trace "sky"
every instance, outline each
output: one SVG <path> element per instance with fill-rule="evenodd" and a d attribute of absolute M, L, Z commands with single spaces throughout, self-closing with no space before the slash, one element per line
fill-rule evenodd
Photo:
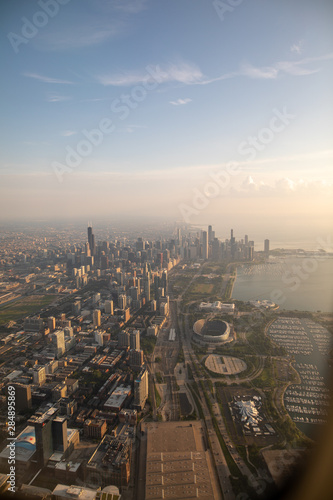
<path fill-rule="evenodd" d="M 275 231 L 292 238 L 326 236 L 332 233 L 332 127 L 333 3 L 329 0 L 214 0 L 13 0 L 1 3 L 0 11 L 2 40 L 0 53 L 3 69 L 1 83 L 2 111 L 1 115 L 0 220 L 38 218 L 109 217 L 162 216 L 193 224 L 213 223 L 222 228 L 233 225 L 241 231 L 251 226 L 258 235 Z"/>

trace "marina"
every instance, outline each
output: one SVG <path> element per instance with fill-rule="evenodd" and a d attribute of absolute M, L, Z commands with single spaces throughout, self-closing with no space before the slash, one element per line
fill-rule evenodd
<path fill-rule="evenodd" d="M 284 396 L 284 405 L 293 421 L 307 434 L 311 435 L 311 426 L 326 423 L 330 401 L 329 389 L 326 384 L 327 374 L 327 356 L 332 344 L 331 334 L 322 326 L 309 319 L 287 318 L 279 318 L 270 326 L 268 333 L 272 340 L 286 349 L 287 353 L 295 359 L 293 366 L 300 376 L 300 383 L 290 385 L 286 390 Z"/>

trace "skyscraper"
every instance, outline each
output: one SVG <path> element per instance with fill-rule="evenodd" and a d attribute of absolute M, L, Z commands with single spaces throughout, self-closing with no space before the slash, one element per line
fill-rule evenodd
<path fill-rule="evenodd" d="M 148 395 L 148 370 L 144 367 L 143 367 L 138 377 L 134 382 L 134 407 L 140 410 L 144 408 Z"/>
<path fill-rule="evenodd" d="M 90 251 L 90 253 L 93 257 L 95 254 L 95 240 L 93 232 L 93 230 L 92 226 L 88 226 L 88 240 Z"/>
<path fill-rule="evenodd" d="M 213 238 L 212 237 L 213 229 L 212 231 L 212 227 L 210 224 L 208 227 L 208 242 L 211 243 Z"/>
<path fill-rule="evenodd" d="M 269 239 L 265 239 L 264 242 L 264 252 L 267 254 L 269 254 L 269 249 L 270 243 Z"/>
<path fill-rule="evenodd" d="M 203 259 L 206 260 L 208 259 L 208 236 L 207 231 L 203 231 L 202 233 L 203 241 Z"/>

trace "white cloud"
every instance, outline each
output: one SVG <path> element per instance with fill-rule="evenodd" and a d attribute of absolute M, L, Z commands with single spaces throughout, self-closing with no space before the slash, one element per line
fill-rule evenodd
<path fill-rule="evenodd" d="M 290 49 L 290 50 L 292 53 L 301 54 L 304 43 L 304 42 L 305 41 L 301 40 L 291 46 Z"/>
<path fill-rule="evenodd" d="M 67 137 L 77 134 L 77 132 L 72 130 L 66 130 L 62 132 L 61 133 L 62 136 Z"/>
<path fill-rule="evenodd" d="M 71 99 L 71 97 L 70 96 L 66 96 L 57 94 L 48 94 L 48 96 L 46 98 L 47 102 L 61 102 L 66 101 Z"/>
<path fill-rule="evenodd" d="M 143 10 L 147 7 L 147 0 L 116 0 L 114 4 L 114 8 L 117 10 L 122 11 L 126 13 L 133 14 L 135 14 Z"/>
<path fill-rule="evenodd" d="M 66 26 L 62 25 L 62 32 L 57 31 L 51 32 L 41 32 L 36 42 L 38 49 L 43 50 L 57 51 L 77 49 L 98 45 L 102 44 L 111 38 L 118 35 L 120 28 L 117 23 L 112 24 L 108 23 L 104 23 L 100 20 L 95 21 L 91 20 L 90 25 L 88 22 L 82 23 L 70 24 Z"/>
<path fill-rule="evenodd" d="M 244 76 L 248 76 L 249 78 L 260 79 L 275 79 L 278 75 L 278 69 L 275 67 L 270 66 L 257 68 L 253 66 L 250 64 L 243 64 L 240 70 L 239 75 Z"/>
<path fill-rule="evenodd" d="M 230 188 L 229 195 L 241 197 L 253 196 L 276 197 L 290 196 L 297 197 L 308 197 L 310 194 L 312 197 L 329 196 L 333 195 L 333 183 L 321 180 L 309 179 L 305 180 L 302 178 L 292 179 L 288 177 L 273 178 L 270 180 L 256 180 L 251 176 L 247 176 L 246 178 L 234 179 L 236 180 Z"/>
<path fill-rule="evenodd" d="M 284 74 L 287 74 L 295 76 L 304 76 L 313 74 L 319 72 L 321 68 L 312 68 L 307 66 L 320 61 L 328 60 L 333 58 L 333 52 L 322 56 L 310 58 L 304 58 L 297 61 L 279 61 L 269 66 L 256 67 L 249 63 L 243 63 L 238 71 L 230 72 L 211 79 L 202 79 L 193 83 L 193 84 L 204 85 L 227 79 L 243 76 L 253 79 L 259 79 L 270 80 L 275 79 Z"/>
<path fill-rule="evenodd" d="M 187 104 L 193 100 L 189 98 L 182 99 L 180 98 L 175 101 L 170 101 L 170 105 L 171 104 L 175 106 L 183 105 Z"/>
<path fill-rule="evenodd" d="M 97 80 L 103 85 L 108 86 L 126 86 L 137 85 L 146 82 L 156 82 L 160 83 L 177 82 L 187 84 L 198 82 L 203 76 L 201 70 L 195 65 L 188 63 L 171 63 L 166 65 L 148 66 L 146 67 L 145 71 L 131 72 L 124 72 L 119 74 L 105 75 L 97 76 Z"/>
<path fill-rule="evenodd" d="M 128 133 L 132 133 L 137 129 L 146 129 L 147 127 L 143 125 L 128 125 L 126 129 L 126 130 Z"/>
<path fill-rule="evenodd" d="M 46 83 L 65 84 L 74 84 L 74 82 L 66 80 L 50 77 L 47 76 L 34 73 L 23 73 L 23 77 L 24 76 L 31 78 L 36 79 L 42 82 Z"/>

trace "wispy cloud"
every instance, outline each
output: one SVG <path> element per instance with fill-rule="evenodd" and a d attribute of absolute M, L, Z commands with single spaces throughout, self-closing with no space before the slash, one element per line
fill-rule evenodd
<path fill-rule="evenodd" d="M 126 131 L 129 133 L 133 133 L 136 129 L 146 129 L 147 127 L 143 125 L 139 125 L 131 124 L 133 125 L 128 125 L 128 127 L 126 127 Z"/>
<path fill-rule="evenodd" d="M 290 50 L 292 53 L 301 54 L 304 43 L 304 42 L 305 41 L 301 40 L 291 46 L 290 49 Z"/>
<path fill-rule="evenodd" d="M 257 181 L 250 174 L 238 184 L 231 187 L 230 194 L 236 195 L 249 196 L 253 195 L 256 196 L 281 196 L 290 195 L 309 196 L 310 193 L 312 196 L 319 195 L 329 195 L 333 194 L 333 183 L 323 180 L 317 180 L 298 178 L 294 180 L 288 177 L 282 177 L 274 179 L 270 182 L 261 180 Z"/>
<path fill-rule="evenodd" d="M 116 10 L 123 11 L 123 12 L 131 14 L 135 14 L 145 9 L 147 6 L 148 1 L 146 0 L 116 0 L 114 3 L 114 7 Z"/>
<path fill-rule="evenodd" d="M 114 22 L 114 25 L 108 24 L 101 26 L 101 22 L 97 21 L 96 26 L 84 23 L 76 26 L 71 25 L 67 27 L 63 27 L 63 31 L 60 36 L 59 31 L 53 32 L 42 32 L 37 42 L 39 50 L 44 50 L 57 51 L 79 49 L 102 44 L 119 33 L 119 27 Z"/>
<path fill-rule="evenodd" d="M 109 75 L 101 75 L 96 77 L 101 84 L 107 86 L 126 86 L 137 85 L 141 83 L 158 81 L 159 83 L 176 82 L 186 84 L 198 82 L 204 77 L 201 71 L 196 65 L 188 63 L 172 63 L 167 65 L 147 66 L 145 71 L 131 72 L 127 72 Z"/>
<path fill-rule="evenodd" d="M 61 136 L 68 137 L 74 135 L 78 134 L 77 133 L 76 131 L 70 130 L 66 130 L 61 132 Z"/>
<path fill-rule="evenodd" d="M 311 58 L 304 58 L 297 61 L 279 61 L 268 66 L 255 66 L 249 63 L 243 63 L 237 71 L 225 73 L 216 77 L 209 78 L 205 76 L 197 65 L 183 62 L 177 63 L 171 63 L 164 65 L 148 65 L 145 70 L 133 71 L 126 71 L 115 74 L 108 74 L 98 75 L 95 77 L 98 82 L 105 86 L 132 86 L 144 83 L 156 82 L 163 83 L 177 83 L 187 85 L 207 85 L 216 82 L 238 77 L 245 77 L 253 79 L 273 80 L 285 74 L 296 76 L 304 76 L 314 74 L 322 69 L 311 65 L 320 61 L 328 60 L 333 58 L 333 52 L 325 55 Z M 190 101 L 180 99 L 175 101 L 169 101 L 174 105 L 179 105 L 186 104 Z"/>
<path fill-rule="evenodd" d="M 66 96 L 57 94 L 48 94 L 46 98 L 47 102 L 61 102 L 66 101 L 71 99 L 71 97 L 70 96 Z"/>
<path fill-rule="evenodd" d="M 192 99 L 188 98 L 182 99 L 180 98 L 175 101 L 170 101 L 170 104 L 175 105 L 173 106 L 185 105 L 192 101 Z"/>
<path fill-rule="evenodd" d="M 74 84 L 74 82 L 67 80 L 60 79 L 39 74 L 26 72 L 27 73 L 23 73 L 23 76 L 39 80 L 40 81 L 45 83 L 60 84 Z"/>
<path fill-rule="evenodd" d="M 322 56 L 310 58 L 304 58 L 297 61 L 280 61 L 268 66 L 257 67 L 249 63 L 243 63 L 237 71 L 226 73 L 217 77 L 208 79 L 203 79 L 197 82 L 193 82 L 193 84 L 206 85 L 214 82 L 237 77 L 247 77 L 253 79 L 260 79 L 269 80 L 276 79 L 283 74 L 287 74 L 295 76 L 304 76 L 313 74 L 319 72 L 321 68 L 308 67 L 314 63 L 316 63 L 333 58 L 333 52 Z"/>

